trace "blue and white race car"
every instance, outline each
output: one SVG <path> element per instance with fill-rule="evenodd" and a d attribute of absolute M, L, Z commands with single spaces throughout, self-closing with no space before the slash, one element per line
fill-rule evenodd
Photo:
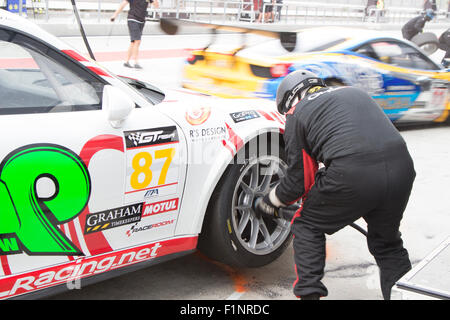
<path fill-rule="evenodd" d="M 306 29 L 294 32 L 279 32 L 280 39 L 273 39 L 252 45 L 238 48 L 227 48 L 210 45 L 207 49 L 193 51 L 191 56 L 187 59 L 183 72 L 183 87 L 228 98 L 249 98 L 258 97 L 275 99 L 277 87 L 287 74 L 299 69 L 304 69 L 314 72 L 330 85 L 349 85 L 359 87 L 367 91 L 379 104 L 394 123 L 402 123 L 432 121 L 441 122 L 446 120 L 450 111 L 449 96 L 450 71 L 431 60 L 421 49 L 412 42 L 386 35 L 377 31 L 334 27 L 323 27 Z M 254 29 L 243 29 L 239 32 L 259 33 Z M 292 42 L 283 45 L 283 38 Z"/>

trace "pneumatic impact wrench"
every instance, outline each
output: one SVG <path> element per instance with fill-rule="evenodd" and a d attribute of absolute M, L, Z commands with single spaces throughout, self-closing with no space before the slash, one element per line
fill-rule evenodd
<path fill-rule="evenodd" d="M 279 218 L 283 219 L 287 221 L 292 221 L 293 218 L 296 212 L 300 209 L 300 205 L 298 204 L 293 204 L 291 205 L 286 207 L 282 207 L 280 208 L 275 216 L 275 218 Z M 350 226 L 362 234 L 367 237 L 367 231 L 363 228 L 358 225 L 354 223 L 351 223 Z M 255 207 L 259 201 L 262 201 L 262 198 L 258 198 L 255 202 Z"/>

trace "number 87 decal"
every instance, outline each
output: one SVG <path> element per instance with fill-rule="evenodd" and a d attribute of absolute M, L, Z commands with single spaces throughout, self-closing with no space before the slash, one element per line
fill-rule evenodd
<path fill-rule="evenodd" d="M 146 151 L 142 151 L 135 154 L 132 158 L 131 162 L 132 172 L 130 178 L 130 187 L 135 190 L 140 190 L 148 188 L 154 180 L 154 174 L 155 170 L 152 168 L 159 168 L 154 161 L 155 160 L 165 159 L 162 166 L 157 182 L 158 187 L 159 186 L 166 184 L 167 176 L 170 167 L 176 152 L 176 149 L 172 147 L 164 149 L 156 150 L 153 157 L 151 153 Z"/>

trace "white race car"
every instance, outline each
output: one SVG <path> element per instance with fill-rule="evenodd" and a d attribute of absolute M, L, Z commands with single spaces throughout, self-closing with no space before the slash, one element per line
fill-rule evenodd
<path fill-rule="evenodd" d="M 256 216 L 252 208 L 256 198 L 263 196 L 286 172 L 282 136 L 285 119 L 274 110 L 273 102 L 262 100 L 222 100 L 181 89 L 165 92 L 140 81 L 116 76 L 92 60 L 84 57 L 66 44 L 28 21 L 5 11 L 0 11 L 0 176 L 0 298 L 35 298 L 73 286 L 74 282 L 88 283 L 113 275 L 193 252 L 198 248 L 211 257 L 231 265 L 255 267 L 269 263 L 278 257 L 290 242 L 290 222 L 281 219 L 271 220 Z"/>

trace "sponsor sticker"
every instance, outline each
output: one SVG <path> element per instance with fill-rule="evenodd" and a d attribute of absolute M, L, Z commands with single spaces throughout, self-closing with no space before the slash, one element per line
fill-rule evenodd
<path fill-rule="evenodd" d="M 133 131 L 126 131 L 124 132 L 126 143 L 126 148 L 129 149 L 151 146 L 167 143 L 174 142 L 178 142 L 179 140 L 178 134 L 175 126 L 167 126 L 169 127 L 164 127 L 148 129 Z"/>
<path fill-rule="evenodd" d="M 76 282 L 83 278 L 93 276 L 153 259 L 174 253 L 194 249 L 197 245 L 197 237 L 186 237 L 150 243 L 144 245 L 122 250 L 112 252 L 107 254 L 90 257 L 83 257 L 70 262 L 37 270 L 23 274 L 19 274 L 4 278 L 0 283 L 0 299 L 7 298 L 24 294 L 51 287 L 57 285 L 66 284 L 68 289 L 73 289 Z"/>
<path fill-rule="evenodd" d="M 226 138 L 227 130 L 225 126 L 218 126 L 216 127 L 209 127 L 205 128 L 193 129 L 189 130 L 189 135 L 190 139 L 194 142 L 199 141 L 203 142 L 207 141 L 211 141 L 220 139 L 224 139 Z"/>
<path fill-rule="evenodd" d="M 88 234 L 113 228 L 141 221 L 143 203 L 137 204 L 131 205 L 90 214 L 86 216 L 85 234 Z"/>
<path fill-rule="evenodd" d="M 261 117 L 260 116 L 256 111 L 252 110 L 247 110 L 249 111 L 245 111 L 230 113 L 230 115 L 234 122 L 237 123 L 253 119 Z"/>
<path fill-rule="evenodd" d="M 153 189 L 147 190 L 144 196 L 145 199 L 159 196 L 159 189 L 157 188 L 155 189 Z"/>
<path fill-rule="evenodd" d="M 202 124 L 207 121 L 211 113 L 211 111 L 210 107 L 206 106 L 202 107 L 200 107 L 192 108 L 186 111 L 185 118 L 188 123 L 192 125 L 198 125 Z"/>
<path fill-rule="evenodd" d="M 169 126 L 142 130 L 124 132 L 127 150 L 126 153 L 126 178 L 125 203 L 136 203 L 140 202 L 144 199 L 159 196 L 159 197 L 177 193 L 177 188 L 179 177 L 179 170 L 180 166 L 179 161 L 179 137 L 175 126 Z"/>
<path fill-rule="evenodd" d="M 126 231 L 127 236 L 130 237 L 131 235 L 139 232 L 148 230 L 165 226 L 173 224 L 175 221 L 175 219 L 170 219 L 172 220 L 167 220 L 155 223 L 148 224 L 143 226 L 138 226 L 138 223 L 137 223 L 130 228 L 130 229 Z"/>
<path fill-rule="evenodd" d="M 174 198 L 174 199 L 167 200 L 153 203 L 144 204 L 143 212 L 142 217 L 158 214 L 177 210 L 178 208 L 178 204 L 179 200 L 178 198 Z"/>

